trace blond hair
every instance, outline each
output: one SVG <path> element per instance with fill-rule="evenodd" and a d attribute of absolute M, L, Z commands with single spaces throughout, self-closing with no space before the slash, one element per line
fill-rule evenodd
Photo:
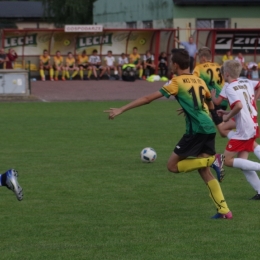
<path fill-rule="evenodd" d="M 198 54 L 200 60 L 202 57 L 204 57 L 208 60 L 211 60 L 212 57 L 211 52 L 210 50 L 205 48 L 206 49 L 201 49 Z"/>
<path fill-rule="evenodd" d="M 223 67 L 224 73 L 228 73 L 230 77 L 234 79 L 238 78 L 242 70 L 242 66 L 239 61 L 233 60 L 229 60 L 224 62 Z"/>

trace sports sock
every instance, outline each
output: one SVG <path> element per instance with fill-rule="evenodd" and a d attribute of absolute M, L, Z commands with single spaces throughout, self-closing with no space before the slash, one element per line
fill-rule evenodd
<path fill-rule="evenodd" d="M 6 173 L 2 174 L 0 176 L 0 186 L 6 186 Z"/>
<path fill-rule="evenodd" d="M 40 69 L 40 74 L 41 78 L 45 78 L 44 70 Z"/>
<path fill-rule="evenodd" d="M 72 78 L 74 78 L 78 73 L 78 71 L 74 71 L 73 75 L 72 73 Z"/>
<path fill-rule="evenodd" d="M 82 80 L 84 76 L 84 71 L 82 70 L 79 71 L 80 77 Z"/>
<path fill-rule="evenodd" d="M 58 78 L 59 76 L 59 70 L 56 70 L 55 73 L 55 78 Z"/>
<path fill-rule="evenodd" d="M 247 171 L 243 170 L 243 172 L 247 180 L 255 191 L 259 194 L 260 194 L 260 180 L 256 172 L 254 171 Z"/>
<path fill-rule="evenodd" d="M 226 202 L 220 186 L 217 180 L 215 178 L 207 183 L 207 186 L 210 192 L 209 195 L 212 199 L 219 213 L 223 214 L 227 214 L 230 211 Z"/>
<path fill-rule="evenodd" d="M 260 163 L 254 162 L 246 159 L 238 158 L 234 158 L 233 165 L 234 168 L 238 168 L 242 170 L 251 171 L 260 171 Z"/>
<path fill-rule="evenodd" d="M 220 118 L 217 114 L 216 110 L 212 109 L 210 109 L 210 114 L 211 112 L 212 119 L 216 126 L 217 125 L 218 125 L 223 122 L 223 120 L 221 116 Z"/>
<path fill-rule="evenodd" d="M 179 172 L 189 172 L 198 169 L 211 166 L 215 160 L 215 156 L 209 156 L 211 157 L 203 158 L 189 158 L 182 160 L 181 161 L 177 163 L 177 165 Z"/>
<path fill-rule="evenodd" d="M 254 153 L 259 160 L 260 160 L 260 145 L 257 145 L 254 149 Z"/>
<path fill-rule="evenodd" d="M 227 135 L 227 137 L 229 140 L 233 138 L 232 137 L 235 135 L 235 131 L 231 130 Z"/>
<path fill-rule="evenodd" d="M 141 78 L 143 74 L 143 69 L 139 69 L 139 78 Z"/>
<path fill-rule="evenodd" d="M 66 76 L 69 80 L 70 77 L 70 75 L 69 71 L 66 71 Z"/>
<path fill-rule="evenodd" d="M 92 74 L 92 70 L 88 70 L 88 77 L 89 79 Z"/>
<path fill-rule="evenodd" d="M 50 77 L 52 80 L 54 73 L 54 71 L 52 67 L 49 72 L 50 73 Z"/>

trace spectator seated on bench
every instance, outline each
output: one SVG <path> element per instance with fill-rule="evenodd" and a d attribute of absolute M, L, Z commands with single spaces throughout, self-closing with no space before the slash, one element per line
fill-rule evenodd
<path fill-rule="evenodd" d="M 254 79 L 258 79 L 259 77 L 258 67 L 257 63 L 253 62 L 249 62 L 247 65 L 248 73 L 248 78 Z"/>
<path fill-rule="evenodd" d="M 45 50 L 43 51 L 43 55 L 41 55 L 39 59 L 40 61 L 40 74 L 42 81 L 45 81 L 45 76 L 44 72 L 45 70 L 49 71 L 50 79 L 51 81 L 55 80 L 53 78 L 54 72 L 53 67 L 51 65 L 51 57 L 49 55 L 47 50 Z"/>
<path fill-rule="evenodd" d="M 88 65 L 88 60 L 89 60 L 87 55 L 86 54 L 86 50 L 83 50 L 81 55 L 80 53 L 77 58 L 78 68 L 79 66 L 79 72 L 81 80 L 83 80 L 84 78 L 84 70 L 89 70 L 90 72 L 89 63 Z M 88 79 L 88 75 L 87 77 L 86 79 Z"/>
<path fill-rule="evenodd" d="M 143 79 L 145 79 L 150 76 L 153 75 L 154 75 L 155 71 L 154 54 L 153 56 L 149 50 L 145 52 L 147 53 L 143 56 L 143 60 L 144 72 Z"/>
<path fill-rule="evenodd" d="M 71 52 L 69 52 L 67 57 L 66 60 L 66 65 L 65 69 L 66 73 L 65 73 L 67 78 L 71 80 L 78 74 L 79 69 L 76 65 L 76 61 Z M 70 71 L 73 71 L 73 74 L 71 75 L 70 76 Z M 64 77 L 63 80 L 65 80 Z"/>
<path fill-rule="evenodd" d="M 106 68 L 101 66 L 101 60 L 99 54 L 98 56 L 98 52 L 96 49 L 92 51 L 92 55 L 89 58 L 89 70 L 92 71 L 93 74 L 96 80 L 97 80 L 102 77 L 106 70 Z M 102 71 L 99 77 L 98 78 L 97 72 L 100 68 Z M 89 76 L 90 77 L 91 73 Z"/>
<path fill-rule="evenodd" d="M 138 51 L 137 47 L 135 47 L 134 46 L 133 51 L 129 56 L 129 58 L 130 64 L 134 64 L 137 71 L 138 69 L 139 71 L 139 79 L 142 79 L 143 71 L 143 66 L 141 64 L 141 59 L 139 54 Z"/>
<path fill-rule="evenodd" d="M 115 59 L 112 55 L 112 51 L 108 51 L 107 54 L 107 55 L 104 60 L 105 60 L 106 64 L 104 67 L 105 67 L 105 70 L 107 73 L 108 78 L 111 79 L 111 70 L 115 71 L 114 72 L 115 77 L 118 77 L 118 73 L 117 68 L 115 65 Z"/>
<path fill-rule="evenodd" d="M 65 81 L 65 70 L 63 64 L 63 57 L 61 55 L 60 51 L 56 51 L 56 54 L 53 59 L 54 61 L 53 67 L 55 71 L 55 78 L 53 78 L 57 81 L 59 77 L 59 73 L 62 72 L 62 79 L 63 77 Z"/>
<path fill-rule="evenodd" d="M 125 53 L 122 53 L 120 57 L 118 58 L 118 62 L 117 69 L 118 67 L 119 78 L 122 79 L 122 68 L 124 65 L 129 63 L 128 59 Z"/>
<path fill-rule="evenodd" d="M 160 54 L 158 59 L 159 61 L 159 73 L 160 77 L 164 77 L 168 78 L 168 64 L 166 52 L 161 52 L 161 54 Z"/>

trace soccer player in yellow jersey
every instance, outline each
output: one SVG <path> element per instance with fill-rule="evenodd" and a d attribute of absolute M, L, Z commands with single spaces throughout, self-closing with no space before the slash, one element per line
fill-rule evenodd
<path fill-rule="evenodd" d="M 143 67 L 141 63 L 141 58 L 138 52 L 138 50 L 136 46 L 135 48 L 134 46 L 133 51 L 129 56 L 129 60 L 131 64 L 134 64 L 136 69 L 139 70 L 139 79 L 142 79 L 143 71 Z"/>
<path fill-rule="evenodd" d="M 197 169 L 201 177 L 209 189 L 209 195 L 212 199 L 218 211 L 212 218 L 232 219 L 232 213 L 229 209 L 222 192 L 219 182 L 215 179 L 210 170 L 209 166 L 215 163 L 220 169 L 223 165 L 223 156 L 215 154 L 215 140 L 216 130 L 213 122 L 205 108 L 205 103 L 210 108 L 214 108 L 209 90 L 203 80 L 194 75 L 190 74 L 189 65 L 190 61 L 188 51 L 179 48 L 172 56 L 173 71 L 177 76 L 163 86 L 160 90 L 131 102 L 128 104 L 119 108 L 113 108 L 103 111 L 109 113 L 109 119 L 112 119 L 126 111 L 149 103 L 164 96 L 168 98 L 173 95 L 179 103 L 186 115 L 186 132 L 176 146 L 168 161 L 167 167 L 169 171 L 176 173 L 183 172 L 189 172 Z M 202 210 L 203 206 L 202 204 L 198 210 Z"/>
<path fill-rule="evenodd" d="M 218 97 L 224 85 L 225 84 L 224 79 L 221 73 L 221 66 L 217 63 L 215 63 L 211 61 L 212 57 L 211 50 L 207 47 L 202 47 L 198 52 L 199 60 L 200 64 L 195 67 L 193 73 L 195 75 L 203 79 L 207 86 L 209 90 L 210 91 L 215 90 L 216 92 L 217 97 Z M 222 117 L 217 116 L 217 110 L 221 109 L 226 110 L 229 103 L 225 100 L 221 100 L 223 101 L 218 105 L 215 104 L 214 109 L 210 109 L 210 114 L 211 112 L 212 119 L 216 126 L 219 131 L 220 131 L 221 125 L 223 121 Z M 225 175 L 224 170 L 221 172 L 217 172 L 217 177 L 220 182 L 222 181 Z"/>
<path fill-rule="evenodd" d="M 66 77 L 71 80 L 78 74 L 79 69 L 76 65 L 76 61 L 71 52 L 69 52 L 67 57 L 66 60 L 66 65 L 65 69 L 66 73 Z M 74 71 L 72 75 L 70 76 L 69 70 L 70 71 Z"/>
<path fill-rule="evenodd" d="M 51 64 L 50 59 L 51 59 L 49 55 L 47 50 L 44 50 L 43 53 L 44 54 L 40 56 L 40 74 L 42 81 L 45 81 L 45 77 L 44 70 L 48 70 L 50 75 L 50 80 L 54 81 L 53 80 L 53 76 L 54 72 L 52 67 Z"/>
<path fill-rule="evenodd" d="M 85 79 L 84 78 L 84 69 L 86 70 L 88 69 L 89 71 L 88 59 L 88 55 L 87 57 L 86 52 L 85 50 L 81 53 L 83 54 L 78 55 L 77 62 L 78 62 L 79 72 L 81 80 Z M 89 78 L 87 75 L 87 79 Z"/>
<path fill-rule="evenodd" d="M 64 70 L 63 65 L 63 57 L 61 55 L 60 51 L 57 51 L 56 54 L 53 59 L 54 59 L 54 63 L 53 65 L 55 72 L 55 79 L 57 82 L 59 75 L 59 74 L 62 70 L 62 74 Z M 64 79 L 64 77 L 66 76 L 62 75 Z"/>

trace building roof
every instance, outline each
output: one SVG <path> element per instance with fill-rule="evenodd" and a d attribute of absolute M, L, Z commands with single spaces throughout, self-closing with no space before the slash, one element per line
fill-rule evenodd
<path fill-rule="evenodd" d="M 0 19 L 3 18 L 40 18 L 44 16 L 44 7 L 42 3 L 42 2 L 35 1 L 37 2 L 31 1 L 0 1 Z"/>
<path fill-rule="evenodd" d="M 251 1 L 245 0 L 173 0 L 174 4 L 179 5 L 248 5 L 250 2 L 250 6 L 258 5 L 260 4 L 260 0 L 249 0 Z"/>

